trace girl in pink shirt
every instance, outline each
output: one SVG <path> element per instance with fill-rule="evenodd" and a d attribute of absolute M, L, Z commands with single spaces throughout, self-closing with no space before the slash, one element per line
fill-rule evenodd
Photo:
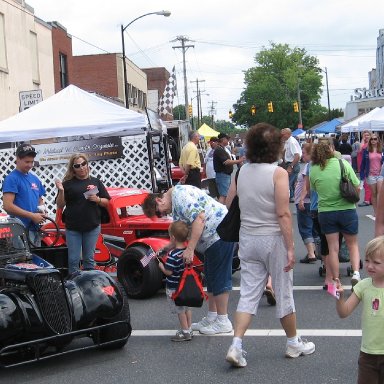
<path fill-rule="evenodd" d="M 383 177 L 381 174 L 381 169 L 383 162 L 382 144 L 378 135 L 373 133 L 370 137 L 368 142 L 368 146 L 363 150 L 360 171 L 360 177 L 363 181 L 365 177 L 371 191 L 371 196 L 374 213 L 376 216 L 377 201 L 377 197 L 383 183 Z"/>

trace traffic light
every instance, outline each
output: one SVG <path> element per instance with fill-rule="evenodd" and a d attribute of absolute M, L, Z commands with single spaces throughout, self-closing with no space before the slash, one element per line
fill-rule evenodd
<path fill-rule="evenodd" d="M 188 107 L 188 112 L 189 116 L 192 116 L 193 112 L 192 104 L 189 104 Z"/>
<path fill-rule="evenodd" d="M 256 113 L 256 109 L 255 105 L 252 105 L 251 110 L 251 114 L 253 117 Z"/>
<path fill-rule="evenodd" d="M 274 112 L 273 108 L 273 104 L 271 100 L 268 104 L 268 112 Z"/>
<path fill-rule="evenodd" d="M 296 100 L 293 104 L 294 113 L 295 112 L 299 112 L 299 106 L 297 101 Z"/>
<path fill-rule="evenodd" d="M 232 119 L 233 115 L 232 111 L 230 109 L 229 111 L 229 119 Z"/>

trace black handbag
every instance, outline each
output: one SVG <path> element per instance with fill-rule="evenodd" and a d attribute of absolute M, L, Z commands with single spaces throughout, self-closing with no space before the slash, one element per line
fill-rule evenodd
<path fill-rule="evenodd" d="M 343 161 L 339 158 L 339 162 L 341 170 L 341 175 L 340 188 L 341 196 L 349 202 L 354 203 L 356 203 L 360 200 L 360 196 L 356 188 L 348 178 L 345 172 L 345 167 L 344 169 Z"/>
<path fill-rule="evenodd" d="M 239 200 L 237 194 L 233 199 L 226 215 L 218 226 L 216 230 L 221 240 L 229 242 L 239 242 L 240 220 L 240 215 Z M 236 172 L 235 180 L 236 186 L 237 184 L 238 175 L 240 169 Z"/>
<path fill-rule="evenodd" d="M 192 266 L 187 266 L 184 270 L 179 282 L 177 290 L 172 294 L 172 298 L 177 306 L 201 307 L 205 298 L 206 301 L 207 296 L 203 289 L 200 277 L 194 270 Z"/>

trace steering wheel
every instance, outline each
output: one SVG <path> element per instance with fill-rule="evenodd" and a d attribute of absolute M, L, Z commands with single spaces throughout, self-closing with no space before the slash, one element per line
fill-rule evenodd
<path fill-rule="evenodd" d="M 51 242 L 50 246 L 55 246 L 61 236 L 61 232 L 59 227 L 55 220 L 47 216 L 45 222 L 48 221 L 53 225 L 53 229 L 52 227 L 46 228 L 46 224 L 42 223 L 37 225 L 34 225 L 33 230 L 36 231 L 41 239 L 46 238 L 52 239 L 52 244 Z M 28 242 L 31 248 L 35 248 L 37 247 L 30 239 L 29 233 L 32 229 L 33 228 L 28 228 Z"/>

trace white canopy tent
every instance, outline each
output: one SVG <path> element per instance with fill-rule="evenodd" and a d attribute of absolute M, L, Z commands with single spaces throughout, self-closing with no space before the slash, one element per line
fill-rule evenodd
<path fill-rule="evenodd" d="M 124 136 L 142 134 L 147 125 L 147 116 L 124 108 L 87 92 L 73 85 L 70 85 L 61 91 L 38 104 L 18 114 L 0 122 L 0 142 L 14 142 L 61 137 L 91 135 L 95 137 L 102 136 Z"/>
<path fill-rule="evenodd" d="M 358 132 L 368 128 L 364 128 L 363 123 L 366 122 L 370 121 L 374 115 L 380 111 L 380 107 L 376 107 L 376 108 L 363 115 L 361 115 L 354 119 L 342 125 L 341 126 L 341 133 Z"/>
<path fill-rule="evenodd" d="M 368 130 L 377 131 L 384 131 L 384 107 L 380 108 L 372 115 L 370 119 L 365 121 L 361 123 L 359 123 L 359 130 L 368 129 Z"/>

